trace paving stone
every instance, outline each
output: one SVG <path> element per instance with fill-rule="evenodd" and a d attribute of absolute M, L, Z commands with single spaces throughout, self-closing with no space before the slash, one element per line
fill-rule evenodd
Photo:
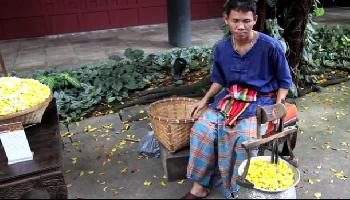
<path fill-rule="evenodd" d="M 46 48 L 47 58 L 47 62 L 50 63 L 51 66 L 55 66 L 64 65 L 74 64 L 78 63 L 79 60 L 76 56 L 72 46 L 68 45 L 70 46 L 66 46 L 50 47 Z"/>
<path fill-rule="evenodd" d="M 24 40 L 20 40 L 20 48 L 22 51 L 25 50 L 29 50 L 33 49 L 42 48 L 42 49 L 46 48 L 49 40 L 47 37 L 39 37 L 35 38 L 29 38 Z"/>
<path fill-rule="evenodd" d="M 114 126 L 112 126 L 114 131 L 121 131 L 124 127 L 124 125 L 122 123 L 118 114 L 109 114 L 111 115 L 106 115 L 102 116 L 94 117 L 89 118 L 77 123 L 73 123 L 69 124 L 69 130 L 73 132 L 84 132 L 84 128 L 90 125 L 93 127 L 99 127 L 104 125 L 108 125 L 112 124 Z"/>
<path fill-rule="evenodd" d="M 35 51 L 29 50 L 23 50 L 19 52 L 15 62 L 14 69 L 17 70 L 30 68 L 31 66 L 36 65 L 37 67 L 41 66 L 41 67 L 46 65 L 46 53 L 44 49 L 39 47 L 34 49 L 36 50 Z"/>
<path fill-rule="evenodd" d="M 18 40 L 3 40 L 5 41 L 0 41 L 0 50 L 3 55 L 14 54 L 11 56 L 16 56 L 16 55 L 20 48 L 20 41 Z"/>
<path fill-rule="evenodd" d="M 90 61 L 97 61 L 107 59 L 107 56 L 101 48 L 96 44 L 88 44 L 90 45 L 85 45 L 78 47 L 75 44 L 74 46 L 74 50 L 77 56 L 80 60 L 85 62 Z"/>
<path fill-rule="evenodd" d="M 69 132 L 68 131 L 67 126 L 63 123 L 59 123 L 60 134 L 61 133 Z"/>
<path fill-rule="evenodd" d="M 48 36 L 48 41 L 47 48 L 54 47 L 62 47 L 69 46 L 71 45 L 68 39 L 67 38 L 67 37 L 60 35 L 55 35 L 51 36 Z"/>
<path fill-rule="evenodd" d="M 16 59 L 15 56 L 14 56 L 11 54 L 3 54 L 3 57 L 6 68 L 8 72 L 11 72 L 13 69 L 14 63 Z"/>
<path fill-rule="evenodd" d="M 147 116 L 147 110 L 148 106 L 146 105 L 135 105 L 137 106 L 130 107 L 123 109 L 119 112 L 120 115 L 122 120 L 125 121 L 136 121 L 143 118 Z"/>
<path fill-rule="evenodd" d="M 173 183 L 168 183 L 164 176 L 161 159 L 157 158 L 143 159 L 139 159 L 139 155 L 137 151 L 138 143 L 128 142 L 124 145 L 123 149 L 118 148 L 115 153 L 111 155 L 112 148 L 119 144 L 119 142 L 125 138 L 127 134 L 134 134 L 138 137 L 143 135 L 149 130 L 147 120 L 130 123 L 130 129 L 126 132 L 115 136 L 108 141 L 104 140 L 100 144 L 100 136 L 98 141 L 94 140 L 91 134 L 84 133 L 73 136 L 74 141 L 80 141 L 79 145 L 74 146 L 72 143 L 65 143 L 64 163 L 65 179 L 67 184 L 72 186 L 68 188 L 69 192 L 69 198 L 128 198 L 134 198 L 153 199 L 164 198 L 168 195 L 174 197 L 179 198 L 186 192 L 191 183 L 186 180 L 183 184 Z M 152 186 L 145 186 L 143 182 L 147 180 L 152 182 Z M 167 185 L 161 186 L 162 181 Z M 73 160 L 77 161 L 73 165 Z M 90 121 L 85 122 L 90 124 Z"/>

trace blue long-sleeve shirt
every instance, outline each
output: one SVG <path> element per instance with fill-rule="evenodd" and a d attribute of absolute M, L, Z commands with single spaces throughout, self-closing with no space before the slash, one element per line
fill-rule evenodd
<path fill-rule="evenodd" d="M 236 84 L 246 87 L 255 89 L 259 92 L 267 93 L 274 92 L 281 88 L 289 89 L 293 84 L 289 66 L 282 47 L 279 41 L 263 33 L 259 33 L 257 40 L 251 49 L 243 55 L 241 55 L 234 50 L 231 37 L 228 37 L 219 42 L 214 52 L 214 61 L 212 75 L 211 79 L 213 83 L 217 83 L 226 88 L 226 89 L 217 95 L 214 103 L 210 105 L 211 108 L 216 109 L 217 105 L 228 93 L 227 88 L 233 85 Z M 270 105 L 275 103 L 275 99 L 267 96 L 258 96 L 257 101 L 252 103 L 238 119 L 245 119 L 256 115 L 256 111 L 257 105 Z"/>

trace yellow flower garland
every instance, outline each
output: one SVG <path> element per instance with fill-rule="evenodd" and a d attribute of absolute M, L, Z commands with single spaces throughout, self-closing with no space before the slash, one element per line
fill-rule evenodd
<path fill-rule="evenodd" d="M 15 77 L 2 77 L 0 80 L 0 116 L 3 116 L 19 112 L 37 105 L 44 102 L 50 96 L 51 92 L 50 88 L 42 84 L 38 81 L 33 79 L 22 79 Z"/>

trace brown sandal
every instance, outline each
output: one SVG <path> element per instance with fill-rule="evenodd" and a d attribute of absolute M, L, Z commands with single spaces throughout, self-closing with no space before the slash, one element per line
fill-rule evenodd
<path fill-rule="evenodd" d="M 189 192 L 184 196 L 180 199 L 204 199 L 209 196 L 209 190 L 207 190 L 207 194 L 203 197 L 201 197 L 194 195 L 190 192 Z"/>

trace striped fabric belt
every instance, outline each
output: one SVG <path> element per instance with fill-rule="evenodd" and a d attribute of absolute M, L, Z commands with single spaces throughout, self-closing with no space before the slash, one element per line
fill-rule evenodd
<path fill-rule="evenodd" d="M 229 88 L 229 94 L 226 96 L 218 103 L 217 110 L 221 113 L 227 118 L 226 123 L 227 126 L 235 126 L 237 119 L 248 107 L 252 102 L 256 101 L 258 96 L 265 96 L 276 97 L 276 93 L 267 93 L 257 92 L 256 90 L 249 88 L 245 88 L 238 85 L 234 85 Z"/>

